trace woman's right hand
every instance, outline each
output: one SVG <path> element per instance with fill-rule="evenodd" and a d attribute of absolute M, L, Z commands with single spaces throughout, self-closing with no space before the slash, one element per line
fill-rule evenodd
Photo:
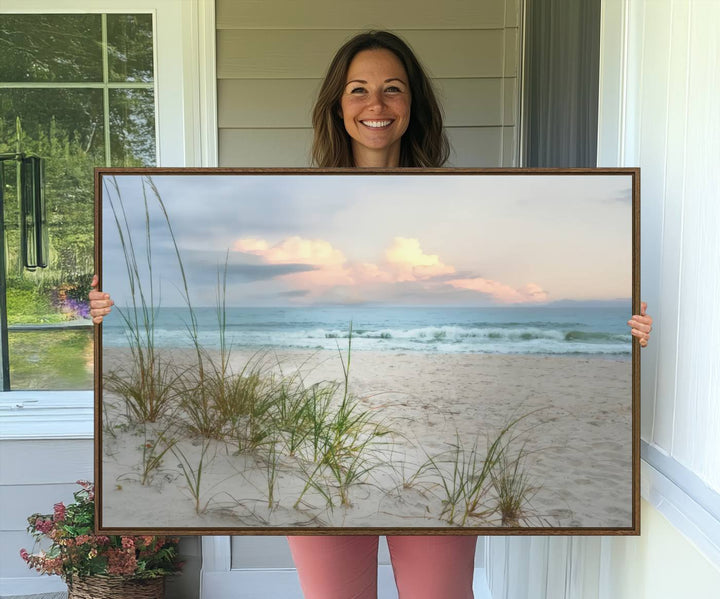
<path fill-rule="evenodd" d="M 90 314 L 94 324 L 100 324 L 105 316 L 111 312 L 111 308 L 114 303 L 109 294 L 96 290 L 98 283 L 98 278 L 95 274 L 91 283 L 93 290 L 89 292 Z"/>

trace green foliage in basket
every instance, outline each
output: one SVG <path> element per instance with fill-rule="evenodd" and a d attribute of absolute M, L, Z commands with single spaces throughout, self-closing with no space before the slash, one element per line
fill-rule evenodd
<path fill-rule="evenodd" d="M 70 582 L 76 577 L 81 578 L 92 576 L 120 576 L 136 579 L 154 578 L 179 572 L 183 564 L 178 559 L 178 538 L 158 536 L 107 536 L 94 534 L 94 485 L 86 481 L 77 481 L 82 488 L 74 493 L 75 502 L 66 506 L 62 503 L 55 504 L 53 514 L 34 514 L 29 517 L 27 530 L 35 539 L 35 553 L 30 553 L 25 549 L 20 550 L 21 557 L 29 566 L 42 574 L 57 575 Z"/>

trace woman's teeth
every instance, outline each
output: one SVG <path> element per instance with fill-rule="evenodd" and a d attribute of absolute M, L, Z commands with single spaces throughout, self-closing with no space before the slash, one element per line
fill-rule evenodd
<path fill-rule="evenodd" d="M 393 121 L 389 120 L 383 120 L 381 121 L 361 121 L 363 124 L 369 127 L 375 128 L 379 128 L 387 126 Z"/>

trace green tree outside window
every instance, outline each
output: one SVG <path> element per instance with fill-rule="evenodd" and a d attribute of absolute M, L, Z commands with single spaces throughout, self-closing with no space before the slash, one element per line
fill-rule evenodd
<path fill-rule="evenodd" d="M 10 381 L 13 389 L 92 389 L 92 327 L 88 318 L 86 298 L 93 270 L 94 235 L 93 168 L 97 166 L 153 166 L 156 161 L 155 104 L 152 14 L 0 14 L 0 153 L 23 152 L 45 158 L 45 192 L 50 251 L 48 267 L 31 272 L 21 267 L 19 213 L 16 190 L 14 161 L 4 161 L 4 211 L 9 333 Z"/>

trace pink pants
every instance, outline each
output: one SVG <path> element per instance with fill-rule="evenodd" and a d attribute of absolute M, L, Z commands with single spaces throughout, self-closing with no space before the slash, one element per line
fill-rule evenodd
<path fill-rule="evenodd" d="M 287 538 L 299 576 L 305 599 L 377 599 L 377 566 L 378 536 L 295 536 Z M 473 599 L 472 587 L 476 536 L 388 536 L 387 538 L 399 599 Z"/>

